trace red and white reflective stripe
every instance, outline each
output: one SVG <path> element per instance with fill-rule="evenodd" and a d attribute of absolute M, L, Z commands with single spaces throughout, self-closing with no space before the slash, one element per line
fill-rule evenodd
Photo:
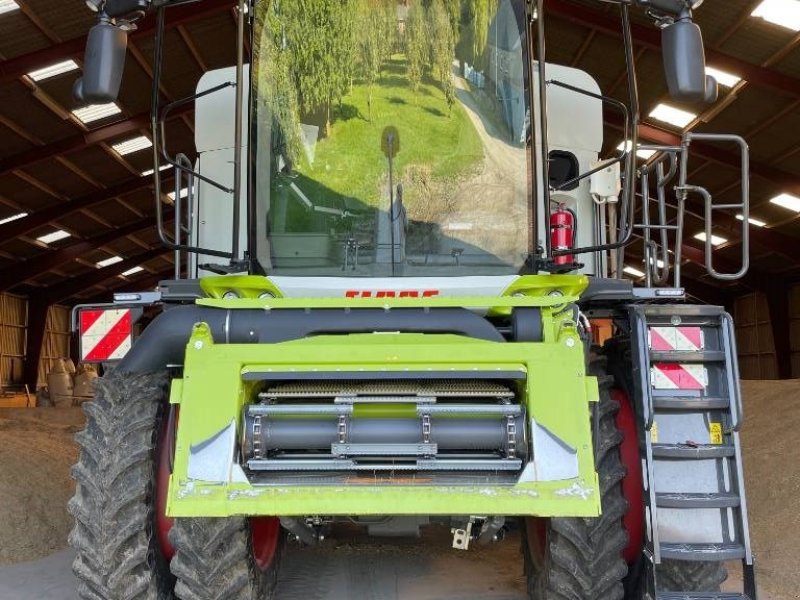
<path fill-rule="evenodd" d="M 703 350 L 704 346 L 704 338 L 702 328 L 693 326 L 681 327 L 653 326 L 649 328 L 650 349 L 654 351 L 696 351 Z"/>
<path fill-rule="evenodd" d="M 132 343 L 132 313 L 130 309 L 113 309 L 111 310 L 84 310 L 80 312 L 80 334 L 81 358 L 83 362 L 99 362 L 117 360 L 121 359 L 130 350 Z"/>
<path fill-rule="evenodd" d="M 651 384 L 654 389 L 669 390 L 704 390 L 708 384 L 708 377 L 706 368 L 703 365 L 695 364 L 658 363 L 651 366 Z"/>

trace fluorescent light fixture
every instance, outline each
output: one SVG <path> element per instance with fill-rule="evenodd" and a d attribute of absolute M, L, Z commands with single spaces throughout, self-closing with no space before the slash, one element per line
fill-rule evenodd
<path fill-rule="evenodd" d="M 663 103 L 661 103 L 651 112 L 649 116 L 654 119 L 673 125 L 680 128 L 683 128 L 695 119 L 697 115 L 684 110 L 679 109 Z"/>
<path fill-rule="evenodd" d="M 0 14 L 11 12 L 20 9 L 19 5 L 13 0 L 0 0 Z"/>
<path fill-rule="evenodd" d="M 796 0 L 763 0 L 751 14 L 751 16 L 761 18 L 766 21 L 794 31 L 800 31 L 800 1 Z"/>
<path fill-rule="evenodd" d="M 102 268 L 116 264 L 123 261 L 122 257 L 116 256 L 97 262 L 96 264 L 98 268 Z"/>
<path fill-rule="evenodd" d="M 623 272 L 638 278 L 643 277 L 644 277 L 645 274 L 641 271 L 633 267 L 629 266 L 625 266 L 623 270 Z"/>
<path fill-rule="evenodd" d="M 0 225 L 6 224 L 23 218 L 27 216 L 30 213 L 24 212 L 11 216 L 6 218 L 0 219 Z"/>
<path fill-rule="evenodd" d="M 741 77 L 735 75 L 709 66 L 706 66 L 706 74 L 713 76 L 720 85 L 726 87 L 731 88 L 741 81 Z"/>
<path fill-rule="evenodd" d="M 74 110 L 72 113 L 78 120 L 85 124 L 112 116 L 121 113 L 121 109 L 113 101 L 112 103 L 97 105 L 91 105 Z"/>
<path fill-rule="evenodd" d="M 146 177 L 151 176 L 154 174 L 154 169 L 150 169 L 143 171 L 141 174 L 142 177 Z M 163 171 L 168 169 L 172 166 L 168 164 L 167 164 L 159 166 L 159 171 Z"/>
<path fill-rule="evenodd" d="M 752 225 L 759 227 L 764 227 L 766 226 L 766 222 L 750 217 L 748 217 L 748 222 Z M 739 221 L 743 221 L 744 219 L 743 215 L 741 214 L 737 214 L 736 217 Z"/>
<path fill-rule="evenodd" d="M 35 81 L 40 81 L 73 71 L 79 68 L 77 63 L 72 58 L 64 61 L 56 63 L 47 67 L 30 72 L 28 76 Z"/>
<path fill-rule="evenodd" d="M 655 261 L 658 268 L 664 268 L 664 262 L 661 260 L 659 259 Z M 652 258 L 650 261 L 651 265 L 653 263 Z"/>
<path fill-rule="evenodd" d="M 182 188 L 180 191 L 180 197 L 185 199 L 188 195 L 188 188 Z M 170 199 L 174 201 L 175 199 L 175 192 L 173 191 L 167 194 L 167 195 Z"/>
<path fill-rule="evenodd" d="M 655 154 L 654 150 L 637 149 L 636 154 L 638 157 L 647 160 Z M 630 151 L 631 145 L 630 139 L 628 141 L 620 143 L 620 144 L 617 148 L 618 151 Z"/>
<path fill-rule="evenodd" d="M 44 243 L 48 245 L 61 240 L 71 237 L 71 234 L 65 231 L 61 230 L 57 230 L 55 231 L 37 238 L 37 240 Z"/>
<path fill-rule="evenodd" d="M 711 245 L 716 246 L 726 243 L 728 240 L 725 238 L 718 236 L 712 234 L 711 239 Z M 706 242 L 706 236 L 705 232 L 700 232 L 693 237 L 699 241 Z"/>
<path fill-rule="evenodd" d="M 787 209 L 796 212 L 800 212 L 800 197 L 795 196 L 787 193 L 783 193 L 771 199 L 770 202 Z"/>
<path fill-rule="evenodd" d="M 140 136 L 112 145 L 112 147 L 119 155 L 123 156 L 152 147 L 152 142 L 145 136 Z"/>
<path fill-rule="evenodd" d="M 143 267 L 139 266 L 132 268 L 122 273 L 121 275 L 126 277 L 134 275 L 144 271 Z"/>

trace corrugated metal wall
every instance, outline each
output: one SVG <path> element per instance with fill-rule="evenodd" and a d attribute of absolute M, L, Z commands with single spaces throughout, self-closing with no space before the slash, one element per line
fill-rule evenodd
<path fill-rule="evenodd" d="M 26 298 L 10 294 L 0 294 L 0 387 L 18 386 L 23 384 L 23 365 L 27 350 L 28 305 Z M 43 385 L 46 379 L 46 375 L 56 358 L 70 358 L 70 338 L 69 323 L 70 309 L 63 306 L 51 306 L 47 314 L 46 330 L 38 373 L 38 384 Z"/>
<path fill-rule="evenodd" d="M 768 307 L 766 297 L 761 293 L 753 293 L 736 299 L 734 307 L 734 319 L 736 330 L 740 372 L 743 379 L 777 379 L 777 363 L 775 357 L 775 350 Z"/>
<path fill-rule="evenodd" d="M 48 311 L 45 336 L 39 365 L 38 378 L 38 386 L 46 384 L 46 376 L 55 360 L 61 358 L 70 358 L 70 333 L 69 329 L 70 309 L 62 306 L 51 306 Z"/>
<path fill-rule="evenodd" d="M 800 378 L 800 285 L 793 287 L 790 294 L 789 307 L 790 305 L 790 336 L 792 356 L 792 376 L 795 378 Z"/>
<path fill-rule="evenodd" d="M 777 363 L 769 310 L 765 295 L 761 293 L 754 293 L 736 298 L 734 309 L 734 317 L 736 328 L 741 377 L 745 379 L 778 379 Z M 790 318 L 790 340 L 792 355 L 792 376 L 800 379 L 800 286 L 794 286 L 790 292 L 789 304 Z"/>
<path fill-rule="evenodd" d="M 9 294 L 0 294 L 0 388 L 21 383 L 23 376 L 23 365 L 26 347 L 27 303 L 25 298 Z"/>

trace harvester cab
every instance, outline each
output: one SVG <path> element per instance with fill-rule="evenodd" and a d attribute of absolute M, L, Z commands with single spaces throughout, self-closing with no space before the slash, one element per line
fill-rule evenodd
<path fill-rule="evenodd" d="M 154 293 L 122 293 L 110 305 L 75 308 L 83 358 L 114 363 L 91 407 L 73 503 L 75 566 L 84 598 L 117 598 L 133 582 L 117 575 L 123 564 L 137 584 L 182 598 L 223 598 L 240 592 L 273 593 L 285 536 L 313 546 L 343 523 L 362 525 L 371 535 L 414 535 L 430 523 L 451 526 L 455 549 L 501 541 L 509 529 L 521 535 L 530 598 L 755 599 L 755 587 L 738 433 L 742 418 L 733 324 L 723 308 L 687 305 L 681 279 L 685 211 L 696 197 L 705 206 L 705 268 L 718 280 L 741 278 L 748 269 L 748 158 L 746 142 L 737 136 L 685 133 L 672 145 L 646 145 L 638 139 L 640 114 L 630 13 L 642 9 L 662 31 L 665 76 L 672 97 L 683 102 L 713 102 L 717 85 L 706 73 L 701 34 L 691 17 L 700 0 L 618 1 L 628 85 L 625 101 L 605 95 L 590 74 L 546 60 L 547 1 L 359 0 L 292 2 L 238 0 L 236 65 L 205 73 L 192 96 L 164 105 L 159 94 L 170 9 L 188 3 L 164 0 L 97 0 L 98 23 L 89 35 L 84 75 L 74 88 L 82 102 L 109 102 L 120 89 L 127 31 L 141 18 L 156 19 L 152 124 L 156 226 L 162 242 L 174 252 L 175 274 Z M 743 157 L 741 202 L 722 205 L 688 179 L 693 141 L 733 144 Z M 712 232 L 718 211 L 742 214 L 742 261 L 727 273 L 715 270 Z M 176 155 L 167 151 L 166 124 L 176 109 L 194 104 L 195 148 Z M 160 312 L 124 352 L 103 334 L 133 321 L 145 305 Z M 92 559 L 121 521 L 133 537 L 103 562 Z M 623 277 L 626 249 L 636 243 L 642 247 L 642 287 Z M 742 560 L 742 593 L 719 592 L 729 560 Z M 619 126 L 625 141 L 613 156 L 603 156 L 604 117 Z M 601 340 L 596 319 L 614 324 L 611 333 Z"/>

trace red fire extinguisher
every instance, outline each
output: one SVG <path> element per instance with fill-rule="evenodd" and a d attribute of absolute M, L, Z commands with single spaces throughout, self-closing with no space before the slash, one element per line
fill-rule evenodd
<path fill-rule="evenodd" d="M 575 224 L 575 215 L 572 210 L 568 209 L 565 204 L 559 203 L 555 211 L 550 214 L 550 225 L 551 247 L 552 251 L 559 251 L 568 250 L 574 248 Z M 568 254 L 554 256 L 553 262 L 558 265 L 566 265 L 574 263 L 574 255 Z"/>

